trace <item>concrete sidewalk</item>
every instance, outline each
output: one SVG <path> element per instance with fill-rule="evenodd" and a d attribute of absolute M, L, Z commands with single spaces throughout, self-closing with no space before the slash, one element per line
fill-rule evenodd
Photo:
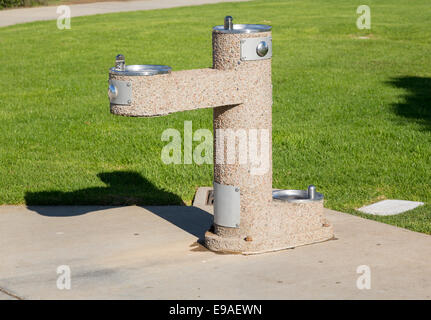
<path fill-rule="evenodd" d="M 195 242 L 203 235 L 212 222 L 211 207 L 185 207 L 177 206 L 155 207 L 100 207 L 94 206 L 46 207 L 0 206 L 0 299 L 239 299 L 431 299 L 431 236 L 337 212 L 326 210 L 327 217 L 334 226 L 337 239 L 321 243 L 278 252 L 249 256 L 216 254 L 207 250 Z M 359 290 L 355 284 L 359 276 L 356 272 L 359 265 L 368 265 L 371 270 L 371 290 Z M 61 265 L 69 266 L 71 271 L 71 290 L 57 290 L 57 268 Z"/>
<path fill-rule="evenodd" d="M 85 16 L 90 15 L 118 12 L 145 10 L 160 9 L 185 6 L 190 6 L 207 4 L 225 2 L 234 2 L 251 1 L 249 0 L 142 0 L 138 1 L 123 1 L 101 2 L 82 4 L 74 4 L 68 5 L 71 9 L 71 17 Z M 45 20 L 55 20 L 61 15 L 56 12 L 58 6 L 44 6 L 46 7 L 27 8 L 13 9 L 0 11 L 0 27 L 29 22 Z"/>

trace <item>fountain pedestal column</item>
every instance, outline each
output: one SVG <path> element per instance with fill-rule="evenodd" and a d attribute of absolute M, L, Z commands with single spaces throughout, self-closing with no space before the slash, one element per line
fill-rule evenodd
<path fill-rule="evenodd" d="M 256 253 L 277 250 L 325 240 L 333 237 L 332 229 L 323 218 L 323 200 L 306 202 L 301 204 L 278 200 L 273 200 L 272 177 L 272 91 L 271 68 L 272 44 L 271 27 L 259 25 L 233 25 L 228 22 L 223 27 L 218 26 L 213 29 L 213 68 L 219 70 L 234 70 L 244 75 L 250 84 L 248 97 L 241 104 L 218 107 L 213 109 L 214 149 L 214 189 L 215 197 L 214 209 L 215 221 L 212 228 L 205 234 L 205 245 L 212 250 L 217 251 L 249 253 Z M 240 195 L 239 223 L 235 226 L 218 224 L 218 215 L 222 216 L 230 214 L 219 210 L 229 209 L 229 202 L 233 202 L 230 197 L 217 197 L 219 185 L 234 187 Z M 250 142 L 245 150 L 248 154 L 246 163 L 241 162 L 241 153 L 245 149 L 240 147 L 246 138 L 246 145 L 253 134 L 257 134 L 257 146 L 258 160 L 264 161 L 267 165 L 254 161 L 250 156 Z M 256 56 L 252 52 L 243 53 L 247 49 L 243 44 L 248 41 L 256 44 Z M 228 152 L 235 152 L 235 161 L 227 164 Z M 234 143 L 235 150 L 229 150 L 229 137 Z M 263 46 L 264 56 L 259 55 L 259 49 Z M 266 139 L 267 147 L 260 148 Z"/>

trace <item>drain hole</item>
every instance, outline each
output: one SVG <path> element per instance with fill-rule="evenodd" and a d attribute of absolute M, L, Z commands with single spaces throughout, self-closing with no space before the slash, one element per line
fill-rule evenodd
<path fill-rule="evenodd" d="M 214 203 L 214 192 L 213 190 L 209 190 L 207 194 L 206 206 L 207 205 L 213 205 Z"/>

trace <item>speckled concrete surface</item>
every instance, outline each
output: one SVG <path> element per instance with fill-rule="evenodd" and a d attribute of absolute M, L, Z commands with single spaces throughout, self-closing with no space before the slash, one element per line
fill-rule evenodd
<path fill-rule="evenodd" d="M 206 69 L 201 69 L 178 71 L 173 71 L 169 74 L 164 74 L 152 76 L 130 76 L 110 75 L 110 79 L 126 81 L 130 82 L 132 86 L 133 99 L 131 105 L 121 105 L 111 104 L 111 113 L 119 115 L 141 117 L 149 117 L 165 115 L 175 112 L 214 107 L 239 104 L 246 100 L 252 83 L 256 77 L 250 78 L 248 73 L 244 72 L 226 71 L 221 71 L 208 68 Z"/>
<path fill-rule="evenodd" d="M 207 232 L 205 238 L 206 246 L 215 251 L 226 251 L 248 253 L 260 253 L 317 242 L 324 241 L 333 237 L 332 229 L 323 217 L 323 201 L 298 204 L 272 200 L 272 98 L 271 59 L 252 61 L 240 61 L 240 40 L 246 38 L 270 37 L 272 32 L 265 32 L 246 34 L 239 34 L 221 33 L 213 30 L 213 68 L 221 70 L 234 70 L 248 73 L 250 79 L 258 75 L 258 79 L 254 81 L 248 99 L 238 106 L 233 107 L 229 106 L 214 109 L 214 131 L 218 129 L 267 129 L 269 133 L 269 167 L 267 173 L 260 175 L 250 174 L 253 164 L 249 162 L 241 165 L 238 158 L 236 164 L 218 164 L 216 160 L 218 153 L 226 153 L 226 150 L 219 150 L 217 143 L 214 143 L 214 182 L 239 187 L 241 195 L 241 222 L 239 228 L 230 228 L 214 225 L 214 229 Z"/>
<path fill-rule="evenodd" d="M 214 225 L 214 234 L 207 232 L 206 237 L 206 245 L 213 250 L 220 251 L 244 251 L 244 247 L 251 248 L 259 246 L 259 251 L 268 234 L 266 225 L 272 224 L 269 210 L 272 200 L 272 94 L 271 67 L 271 59 L 252 61 L 240 61 L 240 40 L 246 38 L 256 38 L 272 36 L 270 32 L 265 32 L 246 34 L 239 34 L 221 33 L 214 29 L 213 34 L 213 68 L 221 70 L 233 70 L 247 72 L 251 78 L 259 74 L 258 81 L 254 81 L 254 87 L 250 90 L 248 98 L 240 105 L 236 107 L 223 107 L 214 109 L 214 130 L 221 129 L 231 129 L 236 131 L 240 129 L 265 129 L 269 131 L 269 153 L 267 154 L 269 167 L 266 173 L 261 175 L 251 175 L 252 164 L 249 160 L 246 164 L 240 164 L 238 157 L 235 164 L 219 164 L 214 160 L 214 181 L 220 184 L 236 186 L 240 188 L 241 213 L 241 222 L 239 228 L 230 228 Z M 226 154 L 226 144 L 223 151 L 214 142 L 214 158 L 219 157 L 218 153 Z M 244 241 L 245 237 L 249 237 L 253 241 Z M 237 139 L 236 144 L 237 151 L 240 145 Z"/>
<path fill-rule="evenodd" d="M 332 227 L 324 215 L 324 210 L 323 201 L 317 201 L 306 203 L 293 203 L 277 200 L 273 200 L 267 210 L 269 217 L 265 224 L 260 224 L 258 231 L 251 231 L 242 227 L 238 228 L 222 228 L 216 226 L 215 230 L 216 234 L 208 231 L 205 235 L 206 245 L 213 250 L 227 252 L 240 252 L 246 254 L 262 253 L 269 251 L 275 251 L 325 241 L 333 238 L 334 235 Z M 195 201 L 193 205 L 202 206 L 202 201 L 199 203 Z M 201 188 L 205 190 L 209 190 L 212 188 Z M 204 193 L 199 189 L 197 193 Z"/>
<path fill-rule="evenodd" d="M 219 163 L 218 159 L 227 159 L 228 144 L 214 142 L 214 182 L 225 185 L 235 186 L 240 189 L 240 225 L 236 229 L 215 224 L 205 235 L 205 244 L 210 250 L 249 253 L 255 253 L 282 249 L 326 240 L 333 237 L 332 229 L 323 219 L 323 201 L 300 204 L 294 204 L 281 201 L 273 201 L 272 196 L 272 96 L 271 59 L 248 61 L 241 61 L 241 39 L 271 37 L 271 32 L 243 33 L 225 33 L 213 30 L 212 36 L 213 52 L 213 69 L 174 71 L 169 74 L 150 76 L 126 76 L 110 75 L 110 79 L 127 81 L 131 83 L 133 94 L 132 105 L 111 105 L 111 112 L 118 115 L 135 116 L 158 116 L 176 112 L 209 107 L 213 108 L 213 117 L 214 139 L 216 139 L 218 129 L 238 131 L 242 129 L 249 133 L 249 129 L 266 130 L 269 135 L 267 158 L 268 169 L 260 174 L 252 174 L 256 164 L 249 160 L 244 164 L 237 155 L 233 163 Z M 235 144 L 238 151 L 240 142 L 236 138 Z"/>

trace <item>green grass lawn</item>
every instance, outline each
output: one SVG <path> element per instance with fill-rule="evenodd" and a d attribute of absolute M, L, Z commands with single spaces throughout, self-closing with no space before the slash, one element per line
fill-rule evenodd
<path fill-rule="evenodd" d="M 222 23 L 224 15 L 233 15 L 236 23 L 266 23 L 273 25 L 273 78 L 274 92 L 273 118 L 274 188 L 303 188 L 312 183 L 324 194 L 328 208 L 356 214 L 355 208 L 386 198 L 424 201 L 426 205 L 414 211 L 397 216 L 370 218 L 431 234 L 431 25 L 429 0 L 396 0 L 360 2 L 341 0 L 294 0 L 290 1 L 258 1 L 72 18 L 72 30 L 57 30 L 55 21 L 24 24 L 0 29 L 0 204 L 190 204 L 197 187 L 212 185 L 212 165 L 164 165 L 159 156 L 165 143 L 159 138 L 166 128 L 182 129 L 184 120 L 193 120 L 193 129 L 212 128 L 212 110 L 208 109 L 155 118 L 129 118 L 110 115 L 107 94 L 108 67 L 112 67 L 116 53 L 124 53 L 128 64 L 167 64 L 178 70 L 211 66 L 211 27 Z M 356 6 L 367 3 L 371 8 L 371 30 L 357 30 Z"/>

